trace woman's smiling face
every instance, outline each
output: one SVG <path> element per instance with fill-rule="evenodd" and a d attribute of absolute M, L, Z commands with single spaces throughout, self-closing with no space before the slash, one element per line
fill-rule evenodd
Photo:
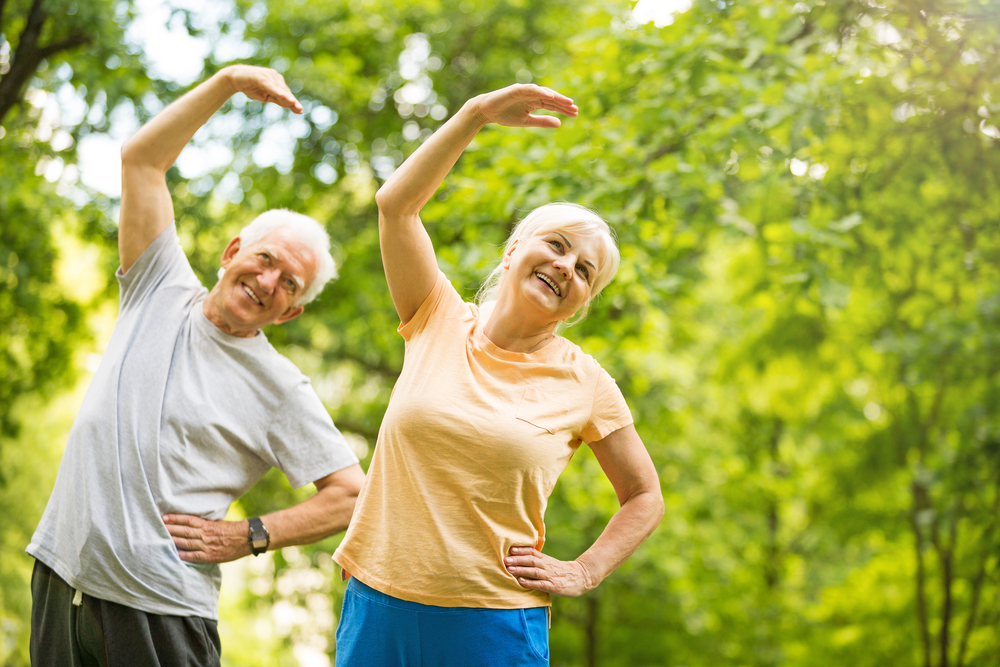
<path fill-rule="evenodd" d="M 514 299 L 518 312 L 529 313 L 536 310 L 547 322 L 559 322 L 570 318 L 591 299 L 593 283 L 598 273 L 598 252 L 600 245 L 596 238 L 561 230 L 553 230 L 515 241 L 504 257 L 504 266 L 507 270 L 502 291 L 509 291 L 510 298 Z"/>

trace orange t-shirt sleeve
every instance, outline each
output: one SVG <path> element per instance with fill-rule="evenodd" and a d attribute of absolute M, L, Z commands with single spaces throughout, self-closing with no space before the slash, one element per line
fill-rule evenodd
<path fill-rule="evenodd" d="M 452 285 L 443 272 L 439 271 L 434 287 L 409 321 L 398 326 L 397 331 L 406 341 L 410 341 L 412 337 L 422 332 L 430 320 L 445 317 L 459 317 L 468 312 L 468 304 L 464 303 L 461 297 Z"/>
<path fill-rule="evenodd" d="M 589 443 L 600 441 L 612 433 L 630 424 L 634 421 L 623 396 L 615 381 L 602 367 L 599 372 L 595 390 L 591 418 L 581 434 L 583 441 Z"/>

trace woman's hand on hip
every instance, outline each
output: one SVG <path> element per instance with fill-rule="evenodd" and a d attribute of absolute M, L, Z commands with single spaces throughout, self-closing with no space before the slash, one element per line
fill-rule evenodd
<path fill-rule="evenodd" d="M 578 109 L 571 99 L 551 89 L 531 84 L 515 84 L 505 88 L 478 96 L 473 99 L 477 115 L 482 123 L 491 123 L 512 127 L 532 127 L 559 128 L 562 122 L 554 116 L 540 115 L 532 115 L 534 111 L 541 110 L 551 111 L 574 117 L 578 115 Z"/>
<path fill-rule="evenodd" d="M 523 588 L 537 590 L 561 597 L 577 597 L 595 588 L 596 584 L 584 565 L 578 561 L 560 561 L 539 551 L 532 547 L 511 547 L 509 556 L 505 558 L 505 567 Z"/>

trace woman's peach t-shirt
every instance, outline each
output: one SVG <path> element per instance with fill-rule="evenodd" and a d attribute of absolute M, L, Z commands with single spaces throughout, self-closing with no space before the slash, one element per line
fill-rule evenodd
<path fill-rule="evenodd" d="M 337 563 L 372 588 L 401 599 L 429 605 L 453 607 L 524 608 L 550 605 L 550 595 L 520 587 L 501 562 L 512 545 L 544 546 L 546 505 L 557 479 L 581 442 L 595 442 L 633 422 L 629 410 L 615 382 L 594 359 L 560 336 L 534 353 L 515 353 L 498 348 L 481 332 L 487 317 L 476 305 L 464 302 L 442 272 L 434 288 L 412 319 L 398 329 L 406 341 L 404 365 L 384 417 L 370 467 L 345 539 L 333 557 Z"/>

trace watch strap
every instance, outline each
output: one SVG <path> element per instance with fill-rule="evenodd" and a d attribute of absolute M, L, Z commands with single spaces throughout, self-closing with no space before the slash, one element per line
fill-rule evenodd
<path fill-rule="evenodd" d="M 270 535 L 260 518 L 254 517 L 249 519 L 248 541 L 252 554 L 256 556 L 267 551 L 270 541 Z"/>

